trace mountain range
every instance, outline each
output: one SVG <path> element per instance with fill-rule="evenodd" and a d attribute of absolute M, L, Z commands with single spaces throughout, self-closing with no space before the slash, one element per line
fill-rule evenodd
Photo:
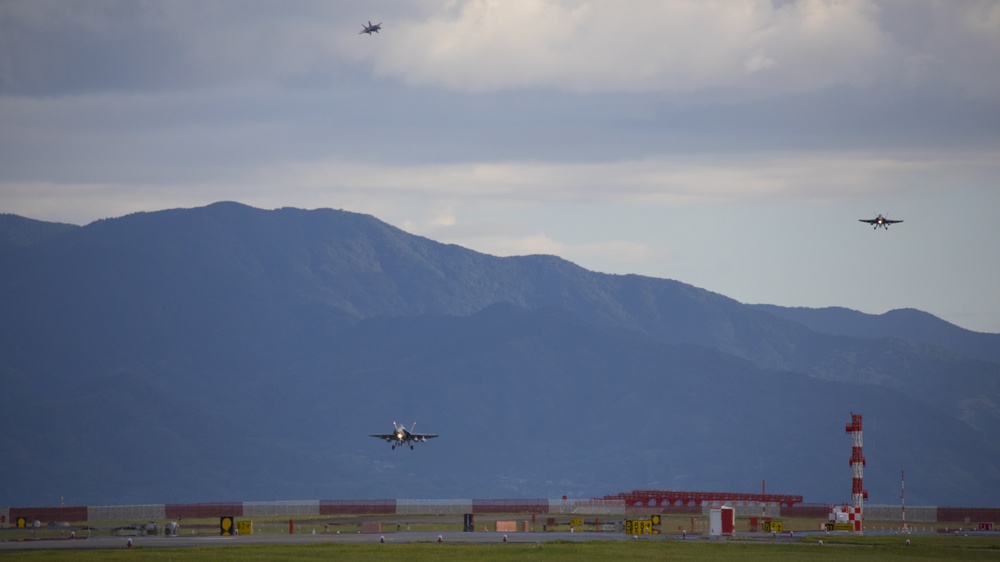
<path fill-rule="evenodd" d="M 807 502 L 849 502 L 851 439 L 843 430 L 854 412 L 865 416 L 865 483 L 872 503 L 898 504 L 900 471 L 906 469 L 908 505 L 1000 506 L 1000 334 L 974 333 L 917 310 L 898 310 L 875 316 L 845 309 L 798 309 L 743 303 L 678 281 L 589 271 L 555 256 L 496 257 L 413 235 L 366 215 L 337 210 L 260 209 L 226 201 L 200 208 L 141 213 L 75 226 L 0 214 L 0 407 L 5 423 L 0 442 L 0 506 L 78 505 L 353 498 L 520 498 L 597 497 L 637 488 L 755 492 L 765 480 L 768 492 L 804 495 Z M 400 451 L 368 436 L 414 420 L 421 431 L 439 433 L 441 438 Z"/>

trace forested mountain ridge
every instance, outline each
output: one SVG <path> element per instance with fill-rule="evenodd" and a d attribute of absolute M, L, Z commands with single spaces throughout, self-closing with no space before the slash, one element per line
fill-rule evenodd
<path fill-rule="evenodd" d="M 597 495 L 638 487 L 743 489 L 773 474 L 815 501 L 841 501 L 836 491 L 850 484 L 842 426 L 852 410 L 862 411 L 879 447 L 868 453 L 874 482 L 890 486 L 900 462 L 927 486 L 915 496 L 937 503 L 1000 503 L 988 483 L 999 475 L 1000 365 L 961 353 L 969 338 L 937 341 L 831 333 L 772 308 L 751 306 L 677 281 L 591 272 L 554 256 L 495 257 L 412 235 L 368 216 L 337 210 L 258 210 L 233 202 L 200 208 L 141 213 L 76 227 L 52 227 L 6 216 L 0 223 L 3 270 L 0 276 L 0 376 L 8 389 L 0 403 L 13 416 L 0 467 L 34 486 L 0 490 L 5 498 L 45 497 L 44 481 L 88 491 L 96 502 L 230 499 L 288 499 L 294 497 L 411 497 Z M 408 456 L 388 452 L 366 434 L 382 431 L 391 419 L 412 414 L 441 438 Z M 906 437 L 891 443 L 882 431 L 908 431 L 926 427 L 919 441 Z M 463 464 L 494 476 L 485 483 L 458 470 Z M 229 469 L 239 476 L 221 486 L 210 475 Z M 282 473 L 280 459 L 295 462 L 296 475 Z M 127 495 L 112 483 L 131 481 Z"/>

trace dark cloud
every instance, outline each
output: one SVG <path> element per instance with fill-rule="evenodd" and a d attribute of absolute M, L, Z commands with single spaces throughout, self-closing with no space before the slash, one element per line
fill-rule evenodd
<path fill-rule="evenodd" d="M 993 206 L 1000 136 L 1000 7 L 994 2 L 824 1 L 746 4 L 757 20 L 742 20 L 733 3 L 637 1 L 624 12 L 617 2 L 488 3 L 411 1 L 121 0 L 0 0 L 0 200 L 6 212 L 79 223 L 103 216 L 234 199 L 264 206 L 345 206 L 458 243 L 503 224 L 490 252 L 565 249 L 570 259 L 616 254 L 647 260 L 641 273 L 675 276 L 752 301 L 774 284 L 773 270 L 734 271 L 733 239 L 752 244 L 764 221 L 785 255 L 813 255 L 815 244 L 787 230 L 828 232 L 874 211 L 905 215 L 904 229 L 925 235 L 920 261 L 933 272 L 906 270 L 884 281 L 910 291 L 866 290 L 864 278 L 849 292 L 868 304 L 885 295 L 925 309 L 915 278 L 938 294 L 973 279 L 996 279 L 995 260 L 967 259 L 953 248 L 991 248 L 1000 242 L 994 220 L 946 228 L 944 234 L 920 230 L 946 201 L 951 222 Z M 780 280 L 798 299 L 777 304 L 849 304 L 835 297 L 857 274 L 831 265 L 820 279 L 806 266 Z M 807 10 L 827 10 L 841 18 L 817 36 L 800 35 Z M 585 6 L 607 16 L 548 23 L 528 16 Z M 700 17 L 673 21 L 690 41 L 670 42 L 658 22 L 673 9 Z M 991 300 L 992 292 L 975 288 L 937 310 L 978 310 L 967 302 Z M 357 35 L 367 20 L 385 22 L 382 35 Z M 719 35 L 723 15 L 743 34 Z M 824 222 L 793 223 L 797 217 L 818 212 Z M 677 264 L 653 264 L 663 255 L 679 255 Z M 682 243 L 696 229 L 698 244 Z M 772 34 L 758 42 L 753 29 Z M 585 264 L 602 270 L 611 262 Z"/>

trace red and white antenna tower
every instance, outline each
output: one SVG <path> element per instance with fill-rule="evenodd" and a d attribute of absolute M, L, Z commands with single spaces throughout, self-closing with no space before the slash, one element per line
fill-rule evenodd
<path fill-rule="evenodd" d="M 902 532 L 908 532 L 908 527 L 906 522 L 905 509 L 905 471 L 901 470 L 901 511 L 902 521 L 901 528 Z"/>
<path fill-rule="evenodd" d="M 845 432 L 852 434 L 852 454 L 850 460 L 850 465 L 852 469 L 852 505 L 854 509 L 856 518 L 856 527 L 863 526 L 863 502 L 868 498 L 868 491 L 863 489 L 863 469 L 866 463 L 862 451 L 863 444 L 862 433 L 862 415 L 852 413 L 852 422 L 845 427 Z"/>

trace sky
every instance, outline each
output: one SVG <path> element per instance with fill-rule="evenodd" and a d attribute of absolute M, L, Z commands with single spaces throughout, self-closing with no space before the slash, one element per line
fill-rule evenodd
<path fill-rule="evenodd" d="M 810 307 L 843 306 L 871 314 L 916 307 L 970 330 L 1000 332 L 1000 4 L 984 0 L 281 0 L 120 0 L 0 0 L 0 212 L 75 224 L 137 212 L 237 201 L 260 208 L 334 208 L 369 214 L 409 232 L 493 255 L 555 254 L 594 271 L 675 279 L 745 302 Z M 882 231 L 857 221 L 881 213 L 904 222 Z M 384 24 L 379 34 L 359 34 L 368 21 Z"/>

